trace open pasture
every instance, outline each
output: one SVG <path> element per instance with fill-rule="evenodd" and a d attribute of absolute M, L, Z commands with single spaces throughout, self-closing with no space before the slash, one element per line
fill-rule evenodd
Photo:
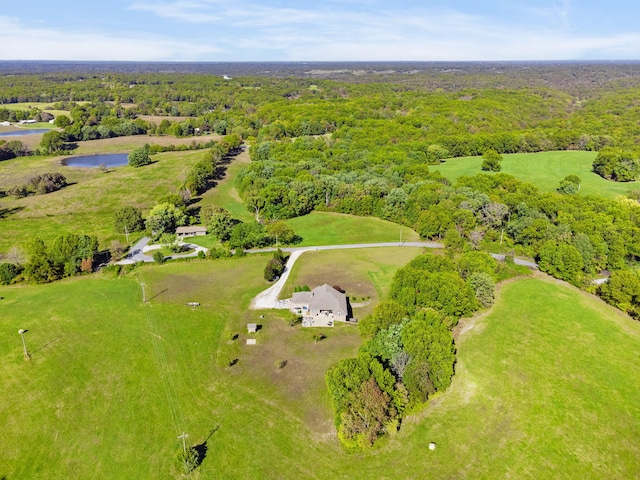
<path fill-rule="evenodd" d="M 310 330 L 290 327 L 277 311 L 250 312 L 246 307 L 253 296 L 268 284 L 261 278 L 266 256 L 144 267 L 123 278 L 77 278 L 39 287 L 0 287 L 0 373 L 0 420 L 2 424 L 0 474 L 12 479 L 77 478 L 175 478 L 173 460 L 181 444 L 177 436 L 186 431 L 190 445 L 201 445 L 212 432 L 198 478 L 422 478 L 427 471 L 431 478 L 633 478 L 640 469 L 637 439 L 640 434 L 640 370 L 636 353 L 640 344 L 640 325 L 587 294 L 545 277 L 515 281 L 501 287 L 496 305 L 487 315 L 466 320 L 458 339 L 457 373 L 450 391 L 434 398 L 428 406 L 406 419 L 399 433 L 376 449 L 355 455 L 342 451 L 335 436 L 328 396 L 324 384 L 324 371 L 334 361 L 354 354 L 361 341 L 355 328 L 346 325 L 327 330 L 327 338 L 314 344 Z M 32 361 L 25 362 L 17 329 L 23 328 Z M 262 325 L 257 334 L 246 334 L 249 321 Z M 336 266 L 338 270 L 357 269 L 357 261 Z M 201 307 L 186 307 L 187 301 L 200 301 Z M 426 448 L 431 440 L 438 445 L 434 453 Z M 253 346 L 244 344 L 251 335 L 258 342 Z M 141 302 L 142 282 L 148 303 Z"/>
<path fill-rule="evenodd" d="M 124 167 L 112 168 L 106 174 L 98 168 L 73 168 L 60 165 L 59 158 L 23 157 L 5 161 L 0 164 L 0 189 L 8 188 L 16 184 L 23 183 L 34 174 L 48 172 L 58 172 L 65 175 L 70 185 L 58 191 L 44 195 L 36 195 L 18 199 L 8 196 L 0 199 L 0 211 L 3 217 L 0 232 L 0 251 L 6 251 L 10 246 L 24 244 L 28 238 L 37 236 L 46 241 L 65 233 L 89 233 L 98 236 L 103 246 L 108 246 L 109 240 L 117 238 L 124 241 L 124 235 L 113 231 L 113 211 L 125 205 L 133 205 L 145 211 L 151 208 L 159 198 L 170 193 L 175 193 L 183 180 L 186 171 L 206 153 L 205 149 L 200 151 L 168 152 L 152 156 L 152 164 L 140 168 Z"/>
<path fill-rule="evenodd" d="M 627 183 L 610 181 L 604 179 L 592 171 L 592 163 L 596 156 L 596 152 L 570 151 L 556 151 L 525 154 L 511 154 L 503 155 L 502 168 L 501 173 L 507 173 L 521 180 L 536 185 L 541 191 L 550 192 L 555 192 L 561 180 L 567 176 L 573 174 L 578 175 L 582 181 L 580 193 L 584 195 L 599 195 L 611 198 L 639 188 L 638 182 L 631 182 Z M 439 166 L 429 166 L 430 170 L 437 171 L 454 182 L 461 176 L 473 176 L 479 173 L 490 173 L 481 171 L 482 157 L 464 157 L 449 159 Z"/>

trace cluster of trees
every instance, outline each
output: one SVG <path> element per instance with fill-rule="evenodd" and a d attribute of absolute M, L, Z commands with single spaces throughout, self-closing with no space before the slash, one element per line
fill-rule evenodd
<path fill-rule="evenodd" d="M 640 157 L 637 151 L 625 150 L 620 148 L 606 147 L 599 151 L 597 156 L 593 163 L 593 171 L 604 178 L 619 182 L 628 182 L 637 180 L 640 176 Z"/>
<path fill-rule="evenodd" d="M 18 140 L 4 141 L 6 140 L 0 140 L 0 160 L 6 160 L 22 156 L 28 156 L 32 153 L 28 147 Z"/>
<path fill-rule="evenodd" d="M 340 439 L 347 447 L 364 448 L 373 445 L 378 438 L 395 432 L 405 412 L 423 403 L 436 392 L 445 390 L 450 384 L 454 373 L 455 349 L 451 330 L 461 316 L 470 316 L 481 304 L 488 307 L 492 304 L 496 280 L 509 274 L 507 266 L 499 266 L 491 256 L 482 252 L 468 252 L 455 259 L 432 254 L 421 255 L 397 272 L 394 278 L 389 299 L 378 304 L 372 313 L 359 323 L 360 332 L 367 340 L 360 348 L 357 357 L 340 361 L 327 372 L 326 381 L 331 395 Z"/>
<path fill-rule="evenodd" d="M 21 198 L 31 194 L 36 194 L 38 195 L 50 193 L 61 189 L 68 185 L 65 176 L 59 173 L 45 173 L 30 177 L 25 184 L 16 185 L 7 190 L 7 193 L 17 198 Z"/>
<path fill-rule="evenodd" d="M 76 275 L 80 273 L 88 273 L 93 271 L 94 258 L 98 250 L 98 239 L 94 236 L 68 234 L 56 238 L 51 245 L 47 246 L 41 239 L 35 238 L 28 243 L 27 248 L 29 259 L 20 275 L 28 282 L 43 283 L 54 281 L 64 277 Z"/>

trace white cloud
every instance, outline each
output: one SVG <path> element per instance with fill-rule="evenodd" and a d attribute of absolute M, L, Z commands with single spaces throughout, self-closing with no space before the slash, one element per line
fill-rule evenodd
<path fill-rule="evenodd" d="M 343 4 L 329 0 L 310 6 L 291 8 L 279 1 L 274 7 L 266 0 L 259 5 L 252 0 L 164 0 L 159 3 L 148 0 L 132 0 L 129 9 L 147 13 L 148 19 L 130 28 L 140 34 L 93 33 L 88 31 L 74 31 L 65 26 L 59 30 L 30 28 L 0 16 L 0 40 L 5 47 L 2 56 L 9 59 L 161 60 L 252 60 L 259 61 L 354 60 L 400 60 L 410 61 L 451 60 L 560 60 L 583 59 L 640 59 L 640 33 L 587 34 L 588 28 L 576 33 L 567 27 L 571 19 L 571 0 L 547 0 L 547 8 L 536 12 L 520 10 L 523 14 L 510 22 L 482 15 L 473 15 L 451 9 L 395 6 L 383 6 L 377 0 L 350 0 Z M 162 35 L 143 33 L 166 27 L 166 18 L 174 20 L 174 28 L 164 28 Z M 557 22 L 541 20 L 538 15 L 556 18 Z M 361 7 L 359 12 L 353 11 L 352 6 Z"/>
<path fill-rule="evenodd" d="M 205 10 L 209 9 L 211 5 L 199 2 L 187 1 L 179 1 L 175 3 L 136 3 L 129 7 L 132 10 L 144 11 L 152 13 L 160 17 L 167 18 L 178 21 L 183 21 L 189 23 L 214 23 L 220 21 L 219 15 L 205 13 Z"/>
<path fill-rule="evenodd" d="M 220 48 L 191 43 L 160 36 L 141 33 L 101 33 L 50 29 L 46 28 L 30 28 L 23 25 L 18 19 L 0 16 L 0 43 L 3 47 L 2 59 L 7 60 L 108 60 L 131 61 L 158 60 L 195 60 L 221 52 Z"/>

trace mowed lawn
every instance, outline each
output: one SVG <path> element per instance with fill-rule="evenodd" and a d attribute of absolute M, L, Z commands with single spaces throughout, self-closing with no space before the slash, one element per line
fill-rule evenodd
<path fill-rule="evenodd" d="M 314 344 L 310 330 L 289 326 L 278 311 L 247 311 L 250 299 L 268 284 L 261 278 L 266 256 L 237 259 L 146 266 L 124 278 L 78 278 L 44 286 L 0 288 L 0 421 L 2 425 L 0 475 L 10 479 L 89 478 L 176 478 L 173 460 L 182 443 L 177 437 L 186 431 L 190 445 L 201 445 L 212 432 L 198 478 L 247 479 L 351 478 L 408 479 L 439 478 L 635 478 L 640 470 L 640 368 L 637 352 L 640 345 L 640 325 L 595 299 L 564 284 L 541 277 L 515 281 L 501 287 L 495 307 L 485 316 L 469 320 L 458 340 L 457 374 L 450 390 L 434 398 L 429 406 L 406 419 L 397 435 L 374 450 L 358 454 L 343 452 L 336 438 L 323 374 L 331 363 L 354 354 L 361 342 L 356 328 L 346 325 L 326 330 L 327 338 Z M 25 338 L 33 359 L 23 361 L 19 328 L 28 329 Z M 262 325 L 257 334 L 246 334 L 249 321 Z M 144 283 L 147 304 L 143 304 L 140 282 Z M 202 302 L 197 309 L 186 305 L 189 301 Z M 426 448 L 431 441 L 438 443 L 435 452 Z M 246 345 L 248 337 L 256 338 L 257 345 Z"/>
<path fill-rule="evenodd" d="M 535 185 L 542 191 L 555 192 L 564 177 L 574 174 L 579 176 L 582 181 L 580 193 L 584 195 L 599 195 L 611 198 L 639 188 L 638 182 L 615 182 L 606 180 L 592 172 L 592 163 L 596 156 L 596 152 L 570 151 L 557 151 L 526 154 L 511 154 L 503 155 L 502 168 L 501 172 L 509 174 L 523 181 L 529 182 Z M 459 176 L 473 176 L 479 173 L 488 173 L 481 170 L 482 157 L 463 157 L 449 159 L 440 165 L 428 167 L 433 171 L 440 171 L 442 175 L 455 182 Z"/>
<path fill-rule="evenodd" d="M 313 212 L 307 215 L 286 220 L 286 224 L 297 234 L 302 237 L 302 242 L 298 246 L 335 245 L 354 243 L 399 242 L 401 237 L 403 241 L 419 241 L 419 235 L 408 227 L 400 225 L 373 217 L 360 217 L 352 215 L 328 212 Z"/>

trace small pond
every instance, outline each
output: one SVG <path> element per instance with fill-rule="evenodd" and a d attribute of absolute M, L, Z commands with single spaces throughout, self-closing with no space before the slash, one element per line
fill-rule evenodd
<path fill-rule="evenodd" d="M 49 129 L 31 129 L 29 130 L 25 129 L 23 130 L 19 130 L 3 132 L 0 133 L 0 137 L 25 136 L 26 135 L 47 133 L 46 132 L 52 131 Z"/>
<path fill-rule="evenodd" d="M 109 167 L 114 167 L 123 166 L 128 164 L 128 154 L 103 154 L 99 155 L 75 156 L 64 159 L 61 163 L 64 165 L 72 167 L 82 167 L 87 168 L 94 167 L 98 167 L 103 164 Z"/>

